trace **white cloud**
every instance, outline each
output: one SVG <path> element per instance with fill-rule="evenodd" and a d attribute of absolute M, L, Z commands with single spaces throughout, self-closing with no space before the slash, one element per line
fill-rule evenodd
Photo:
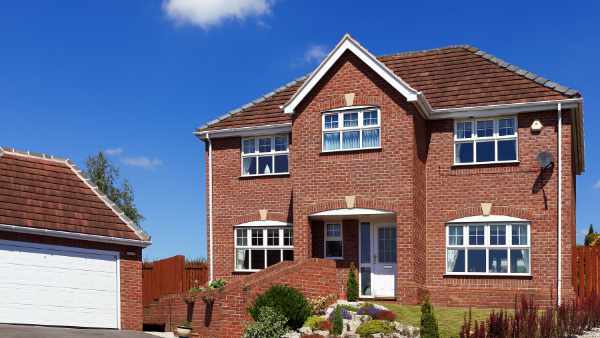
<path fill-rule="evenodd" d="M 594 184 L 594 188 L 599 189 L 600 189 L 600 180 L 599 180 Z"/>
<path fill-rule="evenodd" d="M 169 17 L 179 24 L 187 24 L 196 25 L 206 29 L 220 24 L 227 19 L 233 19 L 242 20 L 248 17 L 255 16 L 259 17 L 270 13 L 274 0 L 165 0 L 163 3 L 163 9 Z"/>
<path fill-rule="evenodd" d="M 145 169 L 153 169 L 161 165 L 162 165 L 162 161 L 159 159 L 155 158 L 151 158 L 144 156 L 140 156 L 136 157 L 126 157 L 122 158 L 122 162 L 127 165 L 131 166 L 138 167 Z"/>
<path fill-rule="evenodd" d="M 117 156 L 122 154 L 123 153 L 123 149 L 121 148 L 110 148 L 105 150 L 105 154 L 111 156 Z"/>
<path fill-rule="evenodd" d="M 311 63 L 315 62 L 316 63 L 321 62 L 326 55 L 327 55 L 328 51 L 324 46 L 320 45 L 313 45 L 308 48 L 304 55 L 304 61 L 307 63 Z"/>

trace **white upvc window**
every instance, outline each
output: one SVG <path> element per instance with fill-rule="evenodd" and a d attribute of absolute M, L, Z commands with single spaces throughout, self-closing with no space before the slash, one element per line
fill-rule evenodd
<path fill-rule="evenodd" d="M 514 115 L 510 117 L 488 118 L 460 120 L 455 120 L 454 127 L 454 165 L 474 164 L 503 163 L 518 162 L 518 132 L 517 119 Z"/>
<path fill-rule="evenodd" d="M 343 259 L 343 242 L 342 223 L 326 223 L 324 228 L 325 236 L 324 246 L 325 258 L 332 259 Z"/>
<path fill-rule="evenodd" d="M 446 229 L 446 275 L 520 275 L 527 276 L 531 275 L 530 256 L 530 223 L 468 223 L 466 224 L 447 224 Z"/>
<path fill-rule="evenodd" d="M 288 164 L 289 154 L 289 143 L 287 134 L 281 134 L 279 135 L 273 135 L 252 137 L 242 138 L 241 161 L 241 166 L 242 176 L 259 176 L 289 174 Z"/>
<path fill-rule="evenodd" d="M 246 272 L 258 271 L 282 261 L 293 261 L 293 231 L 292 227 L 272 227 L 254 228 L 240 227 L 235 229 L 234 237 L 235 249 L 235 271 Z"/>
<path fill-rule="evenodd" d="M 369 108 L 354 109 L 326 112 L 322 114 L 322 152 L 346 151 L 364 149 L 377 149 L 381 147 L 381 116 L 379 109 L 373 107 Z"/>

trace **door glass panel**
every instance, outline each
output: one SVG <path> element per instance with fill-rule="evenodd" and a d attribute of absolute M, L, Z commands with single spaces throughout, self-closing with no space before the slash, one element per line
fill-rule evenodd
<path fill-rule="evenodd" d="M 371 229 L 370 223 L 361 223 L 360 232 L 361 244 L 361 263 L 371 263 L 371 250 L 370 227 Z"/>
<path fill-rule="evenodd" d="M 361 267 L 360 272 L 361 272 L 360 276 L 361 280 L 361 294 L 364 296 L 370 296 L 372 295 L 371 286 L 371 268 L 369 267 Z"/>
<path fill-rule="evenodd" d="M 379 227 L 378 230 L 378 254 L 380 263 L 396 263 L 396 227 Z"/>

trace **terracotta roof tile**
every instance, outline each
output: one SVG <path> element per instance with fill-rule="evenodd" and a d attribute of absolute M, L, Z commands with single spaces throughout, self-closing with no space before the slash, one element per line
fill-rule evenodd
<path fill-rule="evenodd" d="M 148 236 L 128 219 L 112 204 L 107 202 L 105 196 L 95 191 L 96 187 L 88 183 L 75 166 L 67 160 L 54 158 L 41 154 L 26 153 L 6 148 L 0 148 L 0 224 L 64 231 L 137 240 L 149 240 Z"/>
<path fill-rule="evenodd" d="M 460 45 L 415 52 L 406 52 L 381 56 L 377 58 L 412 87 L 424 93 L 433 109 L 438 109 L 553 100 L 580 97 L 579 92 L 538 76 L 471 46 Z M 250 103 L 198 128 L 197 131 L 201 131 L 286 123 L 291 123 L 291 116 L 283 113 L 281 106 L 289 100 L 306 78 L 306 75 Z"/>

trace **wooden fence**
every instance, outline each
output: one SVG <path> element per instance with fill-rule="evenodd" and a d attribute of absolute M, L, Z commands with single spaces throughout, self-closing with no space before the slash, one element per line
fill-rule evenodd
<path fill-rule="evenodd" d="M 593 294 L 597 296 L 600 292 L 600 247 L 587 247 L 579 246 L 574 249 L 573 258 L 573 283 L 576 295 L 580 300 Z"/>
<path fill-rule="evenodd" d="M 196 285 L 203 286 L 208 280 L 208 273 L 206 264 L 199 262 L 186 262 L 185 257 L 180 255 L 148 263 L 144 263 L 142 270 L 143 294 L 143 305 L 145 306 L 164 295 L 180 293 L 187 290 Z"/>

